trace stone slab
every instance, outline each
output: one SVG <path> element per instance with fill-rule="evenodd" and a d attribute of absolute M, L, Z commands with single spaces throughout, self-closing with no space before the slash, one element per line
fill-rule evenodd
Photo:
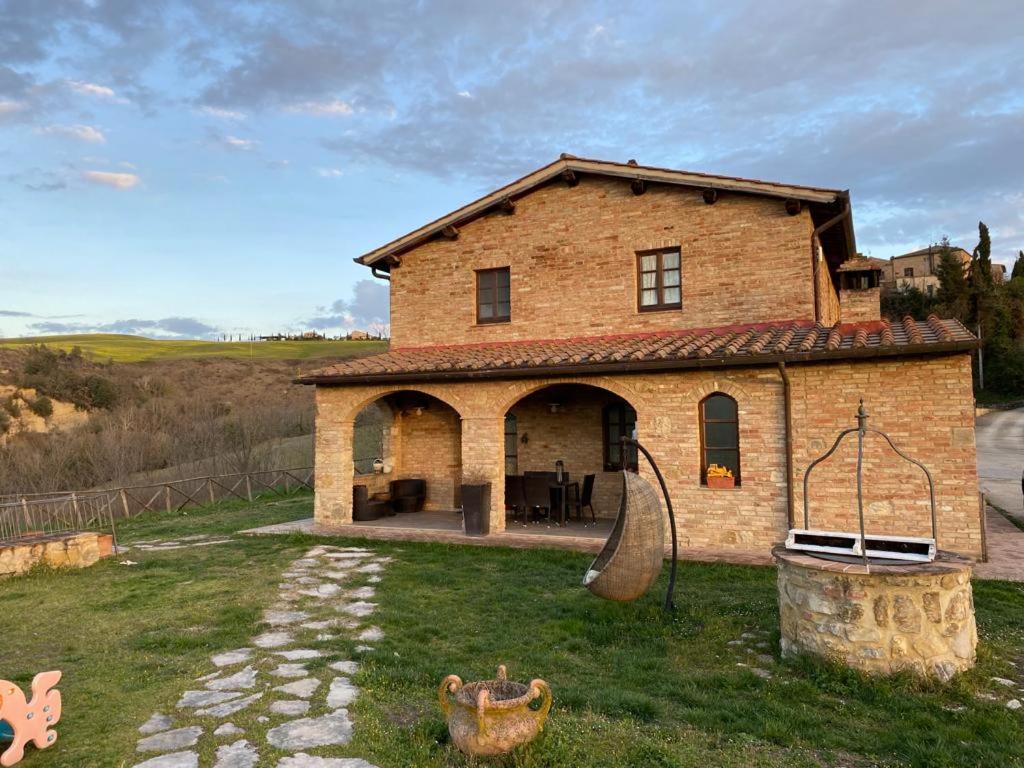
<path fill-rule="evenodd" d="M 168 752 L 194 746 L 204 731 L 200 726 L 191 726 L 183 728 L 161 732 L 139 740 L 136 748 L 136 752 Z"/>
<path fill-rule="evenodd" d="M 298 716 L 307 714 L 310 707 L 310 702 L 303 700 L 279 700 L 271 703 L 269 710 L 276 714 L 291 716 Z"/>
<path fill-rule="evenodd" d="M 240 740 L 228 745 L 223 745 L 217 748 L 215 768 L 253 768 L 257 765 L 259 758 L 256 748 L 245 740 Z"/>
<path fill-rule="evenodd" d="M 159 713 L 154 713 L 138 730 L 140 734 L 148 735 L 164 731 L 169 729 L 173 723 L 173 717 Z"/>
<path fill-rule="evenodd" d="M 277 686 L 273 690 L 277 692 L 283 693 L 301 698 L 308 698 L 320 687 L 320 680 L 311 677 L 305 679 Z"/>
<path fill-rule="evenodd" d="M 249 648 L 242 648 L 217 654 L 211 657 L 211 662 L 216 666 L 220 667 L 233 665 L 247 662 L 251 660 L 253 653 L 253 649 Z"/>
<path fill-rule="evenodd" d="M 272 728 L 267 733 L 267 740 L 273 746 L 284 751 L 293 751 L 331 745 L 342 745 L 350 742 L 352 735 L 352 724 L 346 710 L 341 709 L 323 716 L 297 719 Z"/>
<path fill-rule="evenodd" d="M 251 666 L 247 666 L 242 670 L 232 675 L 226 677 L 215 679 L 206 683 L 206 687 L 211 690 L 224 691 L 236 691 L 240 689 L 251 689 L 256 683 L 257 672 L 255 668 Z"/>
<path fill-rule="evenodd" d="M 206 707 L 226 702 L 241 696 L 241 692 L 227 691 L 195 690 L 189 690 L 184 693 L 177 703 L 177 708 L 189 708 Z"/>
<path fill-rule="evenodd" d="M 264 693 L 260 692 L 244 698 L 195 711 L 197 715 L 221 718 L 232 715 L 246 708 L 261 697 Z"/>
<path fill-rule="evenodd" d="M 327 703 L 328 707 L 335 709 L 348 706 L 359 696 L 359 689 L 351 683 L 349 679 L 345 677 L 336 677 L 331 681 L 327 697 Z"/>
<path fill-rule="evenodd" d="M 135 765 L 134 768 L 199 768 L 198 756 L 195 752 L 187 751 L 173 753 L 151 758 L 141 763 Z"/>

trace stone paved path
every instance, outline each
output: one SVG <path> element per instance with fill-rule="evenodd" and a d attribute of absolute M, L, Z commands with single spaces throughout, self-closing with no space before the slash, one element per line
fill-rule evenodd
<path fill-rule="evenodd" d="M 373 651 L 372 644 L 384 638 L 382 630 L 371 622 L 376 606 L 376 585 L 390 558 L 376 556 L 372 550 L 356 547 L 315 546 L 285 569 L 276 600 L 264 613 L 262 626 L 246 647 L 212 654 L 209 674 L 201 675 L 180 697 L 173 713 L 153 713 L 140 727 L 135 768 L 253 768 L 264 765 L 279 768 L 377 768 L 361 758 L 332 758 L 308 754 L 319 748 L 350 743 L 354 725 L 347 709 L 361 693 L 352 680 L 360 665 L 343 650 L 350 648 L 356 657 Z"/>

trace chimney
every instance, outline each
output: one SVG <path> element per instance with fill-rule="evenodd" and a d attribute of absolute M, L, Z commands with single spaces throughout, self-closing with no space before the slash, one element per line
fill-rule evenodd
<path fill-rule="evenodd" d="M 859 254 L 840 265 L 838 270 L 840 279 L 840 323 L 857 323 L 881 320 L 880 300 L 881 276 L 885 265 L 884 261 Z"/>

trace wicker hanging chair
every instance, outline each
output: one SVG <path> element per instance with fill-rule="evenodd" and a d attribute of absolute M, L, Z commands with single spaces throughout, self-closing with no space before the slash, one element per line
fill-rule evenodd
<path fill-rule="evenodd" d="M 619 601 L 630 601 L 641 597 L 656 580 L 661 570 L 664 556 L 664 515 L 658 495 L 654 488 L 636 473 L 624 471 L 622 499 L 613 530 L 600 553 L 590 566 L 582 582 L 591 592 L 602 598 Z"/>

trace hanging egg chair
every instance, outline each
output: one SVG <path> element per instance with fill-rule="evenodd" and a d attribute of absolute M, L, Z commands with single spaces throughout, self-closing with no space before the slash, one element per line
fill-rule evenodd
<path fill-rule="evenodd" d="M 664 515 L 656 490 L 635 472 L 623 471 L 623 491 L 617 517 L 613 529 L 602 550 L 587 570 L 583 583 L 593 594 L 606 599 L 618 601 L 632 601 L 644 595 L 660 574 L 664 557 L 665 532 L 664 527 Z"/>

